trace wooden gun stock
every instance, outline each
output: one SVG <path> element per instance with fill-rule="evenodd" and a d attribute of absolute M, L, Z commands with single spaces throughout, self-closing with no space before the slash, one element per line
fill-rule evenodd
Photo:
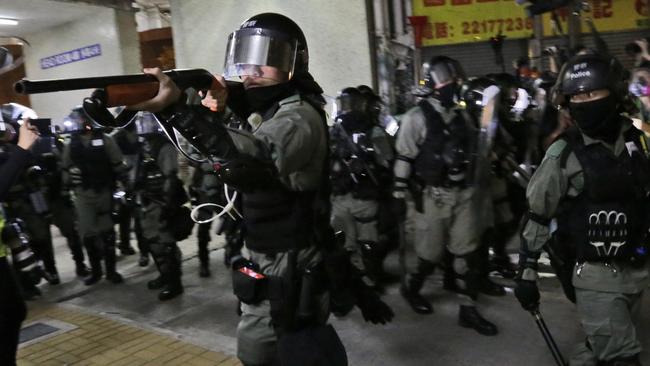
<path fill-rule="evenodd" d="M 39 80 L 32 81 L 24 79 L 15 83 L 14 90 L 20 94 L 33 94 L 88 89 L 103 89 L 105 98 L 104 105 L 110 107 L 129 105 L 144 101 L 152 98 L 158 93 L 158 81 L 154 76 L 146 74 L 126 75 L 65 79 Z M 168 70 L 163 72 L 177 84 L 179 88 L 184 89 L 192 87 L 198 90 L 207 90 L 218 87 L 216 80 L 211 73 L 203 69 L 186 69 L 182 70 Z"/>
<path fill-rule="evenodd" d="M 24 79 L 14 83 L 14 90 L 20 94 L 31 94 L 90 89 L 95 89 L 91 96 L 83 101 L 84 110 L 94 121 L 104 126 L 117 127 L 123 126 L 128 123 L 137 112 L 124 110 L 116 119 L 106 108 L 120 106 L 131 105 L 151 99 L 157 95 L 159 87 L 159 83 L 153 75 L 145 74 L 124 75 L 65 79 L 37 80 L 33 81 Z M 170 77 L 181 90 L 192 88 L 199 90 L 208 90 L 222 88 L 221 84 L 217 81 L 211 73 L 203 69 L 184 69 L 182 70 L 169 70 L 162 72 Z"/>

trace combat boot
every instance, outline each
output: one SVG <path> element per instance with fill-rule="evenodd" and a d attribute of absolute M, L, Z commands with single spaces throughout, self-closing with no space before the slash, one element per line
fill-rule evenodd
<path fill-rule="evenodd" d="M 477 310 L 475 306 L 461 305 L 459 311 L 459 326 L 467 328 L 471 328 L 475 330 L 479 333 L 483 335 L 490 336 L 496 335 L 498 331 L 497 327 L 492 323 L 483 318 Z"/>
<path fill-rule="evenodd" d="M 419 292 L 423 286 L 425 280 L 427 276 L 434 272 L 435 266 L 434 264 L 428 261 L 420 259 L 418 266 L 417 271 L 411 275 L 409 279 L 404 281 L 400 289 L 400 293 L 406 300 L 414 311 L 419 314 L 429 314 L 433 313 L 433 308 L 430 302 L 423 297 Z"/>
<path fill-rule="evenodd" d="M 93 285 L 99 281 L 103 276 L 102 266 L 101 261 L 101 253 L 98 248 L 97 237 L 88 237 L 83 239 L 83 245 L 85 246 L 88 256 L 91 268 L 91 272 L 89 277 L 85 278 L 84 283 L 87 286 Z"/>
<path fill-rule="evenodd" d="M 172 299 L 176 297 L 184 292 L 184 288 L 179 278 L 178 280 L 174 280 L 164 286 L 162 290 L 158 293 L 158 298 L 160 301 L 164 301 Z"/>
<path fill-rule="evenodd" d="M 80 262 L 75 262 L 75 272 L 78 277 L 85 277 L 90 275 L 90 271 L 86 265 L 83 261 L 78 261 Z"/>
<path fill-rule="evenodd" d="M 161 291 L 159 292 L 158 297 L 160 301 L 164 301 L 172 299 L 183 293 L 184 290 L 181 279 L 182 274 L 181 269 L 181 253 L 175 243 L 167 245 L 167 253 L 166 258 L 169 264 L 165 270 L 161 273 L 164 279 L 165 284 Z"/>
<path fill-rule="evenodd" d="M 104 246 L 105 250 L 104 255 L 106 270 L 106 279 L 115 284 L 123 283 L 123 278 L 116 270 L 116 258 L 115 237 L 113 233 L 108 233 L 103 236 L 104 242 Z"/>

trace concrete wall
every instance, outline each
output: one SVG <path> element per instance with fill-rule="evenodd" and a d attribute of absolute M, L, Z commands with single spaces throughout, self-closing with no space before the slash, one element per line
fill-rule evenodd
<path fill-rule="evenodd" d="M 70 78 L 136 73 L 140 71 L 140 54 L 138 37 L 133 13 L 102 7 L 93 7 L 97 8 L 92 17 L 84 18 L 26 36 L 32 47 L 25 47 L 26 59 L 26 77 L 31 80 L 39 79 Z M 76 105 L 81 104 L 83 98 L 89 96 L 92 90 L 85 90 L 31 95 L 32 107 L 41 117 L 52 118 L 54 122 L 60 121 Z M 45 69 L 41 68 L 40 59 L 94 44 L 100 44 L 102 55 Z"/>
<path fill-rule="evenodd" d="M 171 0 L 172 25 L 177 68 L 204 68 L 215 73 L 222 73 L 227 36 L 249 17 L 259 13 L 268 12 L 280 13 L 289 17 L 299 25 L 305 34 L 310 52 L 310 71 L 328 95 L 335 96 L 338 91 L 345 87 L 361 84 L 372 85 L 371 65 L 365 6 L 365 0 L 341 0 L 319 1 L 294 0 Z"/>

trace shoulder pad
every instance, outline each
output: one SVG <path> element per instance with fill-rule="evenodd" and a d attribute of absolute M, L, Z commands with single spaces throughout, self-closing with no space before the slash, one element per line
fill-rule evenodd
<path fill-rule="evenodd" d="M 282 106 L 289 104 L 297 103 L 301 102 L 301 97 L 299 94 L 295 94 L 282 100 L 278 103 L 281 107 Z"/>
<path fill-rule="evenodd" d="M 563 151 L 564 151 L 568 144 L 566 140 L 562 139 L 559 139 L 549 146 L 546 152 L 546 156 L 557 159 L 561 156 Z"/>

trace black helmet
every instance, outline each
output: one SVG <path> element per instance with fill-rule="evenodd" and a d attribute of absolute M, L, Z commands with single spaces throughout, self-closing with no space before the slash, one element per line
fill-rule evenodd
<path fill-rule="evenodd" d="M 378 118 L 381 112 L 382 108 L 382 101 L 379 95 L 375 94 L 372 88 L 366 85 L 358 85 L 357 88 L 364 98 L 366 104 L 366 108 L 365 112 L 372 118 Z"/>
<path fill-rule="evenodd" d="M 584 54 L 576 56 L 570 60 L 563 66 L 558 79 L 558 83 L 555 87 L 559 95 L 564 96 L 559 102 L 564 103 L 566 97 L 596 90 L 603 89 L 608 89 L 618 100 L 625 96 L 627 90 L 625 82 L 624 70 L 622 66 L 616 58 L 594 54 Z"/>
<path fill-rule="evenodd" d="M 483 100 L 484 90 L 490 86 L 495 85 L 494 81 L 486 77 L 473 78 L 462 86 L 461 91 L 462 100 L 465 102 L 465 106 L 468 113 L 478 121 L 484 106 L 483 105 Z"/>
<path fill-rule="evenodd" d="M 422 69 L 423 80 L 421 81 L 420 90 L 415 92 L 417 94 L 431 94 L 437 85 L 466 78 L 462 67 L 458 61 L 446 56 L 436 56 L 423 64 Z"/>
<path fill-rule="evenodd" d="M 63 131 L 67 133 L 74 133 L 78 132 L 89 131 L 95 128 L 95 124 L 85 111 L 82 106 L 75 106 L 71 111 L 63 120 Z"/>
<path fill-rule="evenodd" d="M 228 41 L 224 66 L 224 77 L 228 79 L 236 78 L 247 75 L 255 75 L 260 66 L 272 66 L 287 74 L 287 80 L 291 79 L 296 72 L 303 71 L 308 71 L 308 50 L 305 37 L 299 26 L 286 16 L 274 13 L 262 13 L 254 16 L 243 22 L 239 29 L 230 34 Z"/>
<path fill-rule="evenodd" d="M 337 96 L 336 101 L 337 112 L 336 113 L 337 117 L 344 114 L 362 114 L 366 112 L 366 99 L 363 95 L 357 88 L 351 87 L 347 87 L 340 91 Z"/>

